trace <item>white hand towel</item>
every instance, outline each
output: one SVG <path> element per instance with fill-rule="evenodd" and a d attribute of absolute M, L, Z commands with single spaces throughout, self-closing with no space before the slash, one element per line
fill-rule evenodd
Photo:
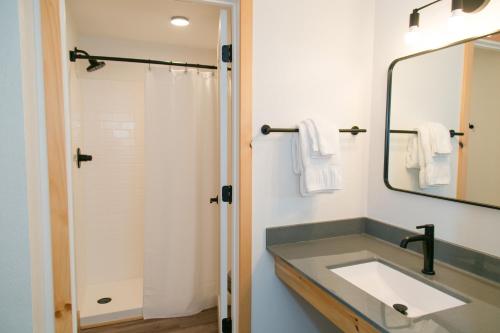
<path fill-rule="evenodd" d="M 307 119 L 303 121 L 303 122 L 307 130 L 307 137 L 310 143 L 312 156 L 318 156 L 319 158 L 320 152 L 319 147 L 318 136 L 316 128 L 312 120 L 311 119 Z"/>
<path fill-rule="evenodd" d="M 292 137 L 292 158 L 293 170 L 295 174 L 299 175 L 299 190 L 302 196 L 307 197 L 311 195 L 311 194 L 307 192 L 305 185 L 305 177 L 302 176 L 304 168 L 302 162 L 302 158 L 300 146 L 300 141 L 299 134 L 294 133 Z"/>
<path fill-rule="evenodd" d="M 292 133 L 292 164 L 294 173 L 299 175 L 301 174 L 303 169 L 302 164 L 300 149 L 299 138 L 299 134 Z"/>
<path fill-rule="evenodd" d="M 451 174 L 449 158 L 449 153 L 438 154 L 434 153 L 432 147 L 436 147 L 440 146 L 437 142 L 438 137 L 433 134 L 435 127 L 432 123 L 426 123 L 418 128 L 418 154 L 420 171 L 419 174 L 419 182 L 422 189 L 432 186 L 446 185 L 450 183 L 451 179 Z"/>
<path fill-rule="evenodd" d="M 448 128 L 441 124 L 433 122 L 428 124 L 430 131 L 430 136 L 431 150 L 433 154 L 450 154 L 452 151 L 451 136 Z"/>
<path fill-rule="evenodd" d="M 419 168 L 419 157 L 418 136 L 413 134 L 409 136 L 406 155 L 406 168 L 410 169 L 413 168 Z"/>
<path fill-rule="evenodd" d="M 342 181 L 339 163 L 339 156 L 334 156 L 322 158 L 313 158 L 313 145 L 306 121 L 299 123 L 299 135 L 292 137 L 292 147 L 293 167 L 295 172 L 300 174 L 300 191 L 303 196 L 308 196 L 312 194 L 327 192 L 331 192 L 342 188 Z"/>
<path fill-rule="evenodd" d="M 314 128 L 314 133 L 317 138 L 317 142 L 318 150 L 320 157 L 322 157 L 340 154 L 339 132 L 339 128 L 334 124 L 324 119 L 316 117 L 317 118 L 305 120 L 312 124 Z"/>
<path fill-rule="evenodd" d="M 304 181 L 305 183 L 305 179 L 302 175 L 303 171 L 303 167 L 301 153 L 300 149 L 299 134 L 294 133 L 292 137 L 292 158 L 293 170 L 295 174 L 299 175 L 299 190 L 302 196 L 310 196 L 310 194 L 306 192 Z"/>

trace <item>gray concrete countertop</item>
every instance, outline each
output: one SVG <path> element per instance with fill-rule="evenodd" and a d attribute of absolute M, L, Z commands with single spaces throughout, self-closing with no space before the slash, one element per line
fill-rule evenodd
<path fill-rule="evenodd" d="M 269 251 L 295 268 L 303 275 L 332 296 L 347 306 L 382 332 L 468 333 L 491 332 L 500 333 L 500 284 L 483 278 L 439 261 L 435 261 L 436 276 L 428 276 L 421 273 L 423 262 L 422 255 L 401 248 L 393 244 L 367 234 L 361 233 L 321 239 L 267 246 Z M 415 318 L 408 318 L 330 271 L 328 267 L 363 261 L 377 259 L 387 262 L 402 271 L 432 286 L 447 292 L 465 301 L 465 305 Z"/>

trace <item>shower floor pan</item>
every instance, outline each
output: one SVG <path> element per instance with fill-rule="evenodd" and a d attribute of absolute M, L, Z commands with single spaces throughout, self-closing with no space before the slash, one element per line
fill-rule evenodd
<path fill-rule="evenodd" d="M 131 319 L 142 318 L 143 296 L 143 279 L 130 279 L 108 283 L 89 285 L 87 287 L 85 293 L 80 301 L 80 324 L 82 328 L 89 327 L 105 323 Z M 112 301 L 106 302 L 105 298 L 111 298 Z M 101 303 L 97 302 L 101 299 Z"/>

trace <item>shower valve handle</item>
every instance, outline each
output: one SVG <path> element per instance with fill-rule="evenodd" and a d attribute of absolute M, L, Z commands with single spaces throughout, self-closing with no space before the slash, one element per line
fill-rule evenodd
<path fill-rule="evenodd" d="M 80 168 L 81 166 L 81 162 L 93 161 L 92 160 L 92 155 L 89 155 L 81 154 L 81 152 L 80 148 L 77 148 L 77 152 L 76 157 L 77 167 Z"/>
<path fill-rule="evenodd" d="M 210 198 L 210 204 L 213 203 L 217 203 L 218 205 L 218 194 L 216 197 Z"/>

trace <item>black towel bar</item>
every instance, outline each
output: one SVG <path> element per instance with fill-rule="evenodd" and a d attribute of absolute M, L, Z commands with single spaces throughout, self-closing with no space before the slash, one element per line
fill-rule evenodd
<path fill-rule="evenodd" d="M 408 134 L 417 134 L 419 133 L 415 130 L 390 130 L 390 133 Z M 450 135 L 453 139 L 454 136 L 464 136 L 464 133 L 462 132 L 457 132 L 454 130 L 450 130 Z"/>
<path fill-rule="evenodd" d="M 261 128 L 261 133 L 265 135 L 267 135 L 274 132 L 299 132 L 299 128 L 273 128 L 268 125 L 263 125 Z M 339 129 L 340 134 L 341 133 L 351 133 L 352 135 L 356 135 L 359 133 L 365 133 L 368 131 L 365 129 L 361 129 L 357 126 L 353 126 L 352 128 L 348 129 Z"/>

